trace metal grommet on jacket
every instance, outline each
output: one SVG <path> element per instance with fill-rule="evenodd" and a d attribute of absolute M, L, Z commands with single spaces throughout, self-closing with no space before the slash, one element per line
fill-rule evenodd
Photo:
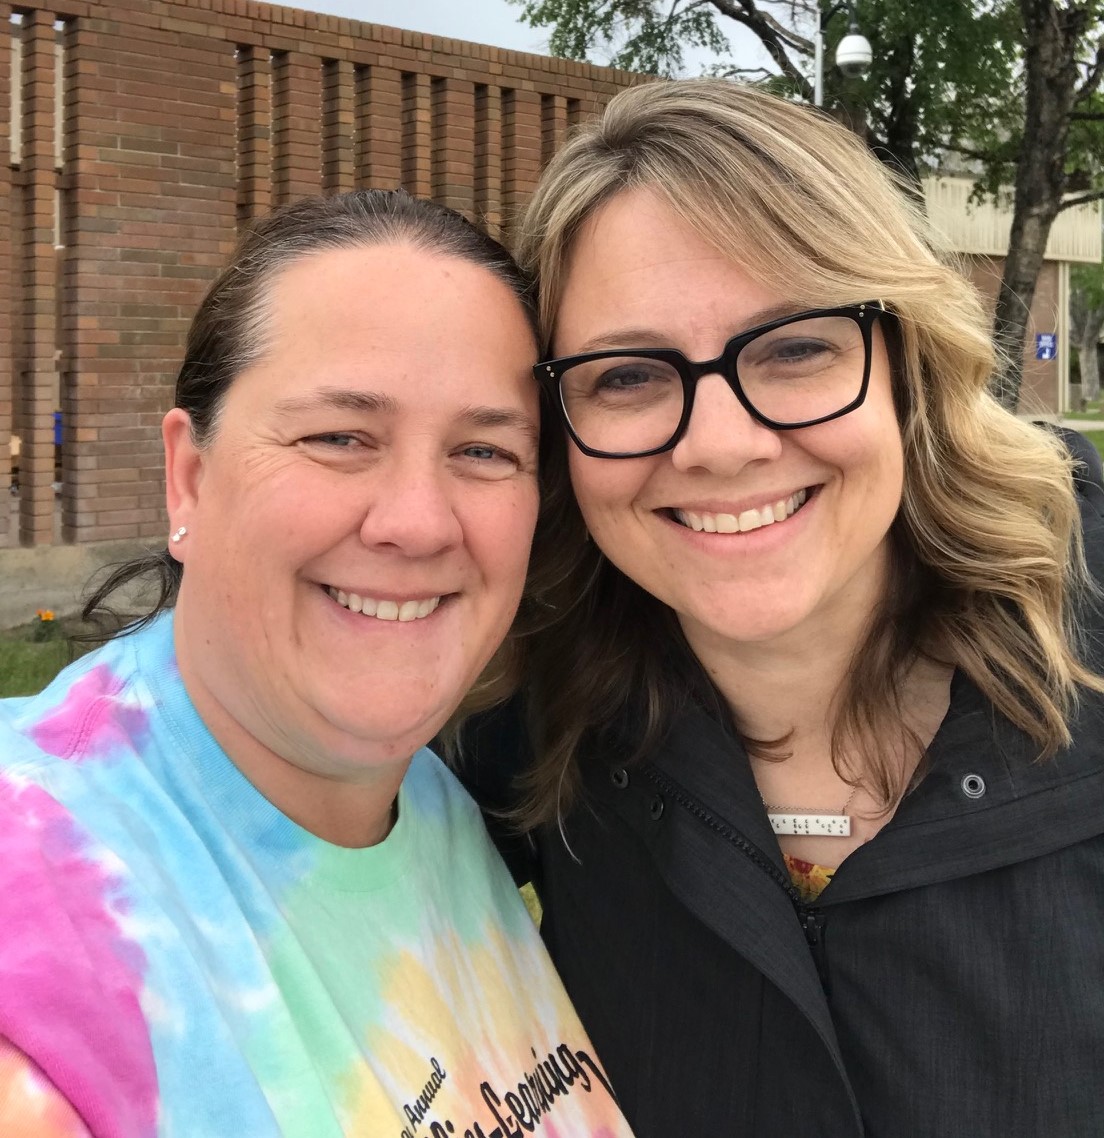
<path fill-rule="evenodd" d="M 657 821 L 663 816 L 665 805 L 664 800 L 661 795 L 656 795 L 651 802 L 649 810 L 649 814 L 652 820 Z"/>
<path fill-rule="evenodd" d="M 626 789 L 629 784 L 629 774 L 624 768 L 618 767 L 612 769 L 610 775 L 610 779 L 613 785 L 619 789 Z"/>
<path fill-rule="evenodd" d="M 963 794 L 970 799 L 979 799 L 985 795 L 986 791 L 986 785 L 984 779 L 979 775 L 972 773 L 968 773 L 961 779 L 960 786 Z"/>

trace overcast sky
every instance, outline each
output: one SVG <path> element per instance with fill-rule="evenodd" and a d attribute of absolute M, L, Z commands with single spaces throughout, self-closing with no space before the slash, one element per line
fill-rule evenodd
<path fill-rule="evenodd" d="M 531 29 L 518 20 L 522 9 L 502 0 L 305 0 L 298 0 L 293 6 L 365 21 L 462 39 L 517 50 L 546 53 L 548 29 Z"/>
<path fill-rule="evenodd" d="M 504 0 L 298 0 L 293 6 L 379 24 L 383 24 L 517 50 L 546 54 L 550 28 L 531 28 L 520 21 L 521 7 Z M 758 67 L 767 57 L 750 34 L 730 36 L 734 50 Z M 701 68 L 704 57 L 687 55 L 687 73 L 696 74 Z M 731 23 L 726 31 L 743 32 Z M 607 59 L 595 58 L 592 62 L 605 63 Z"/>

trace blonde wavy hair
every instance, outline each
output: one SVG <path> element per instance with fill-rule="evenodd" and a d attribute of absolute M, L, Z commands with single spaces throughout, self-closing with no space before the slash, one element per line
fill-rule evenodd
<path fill-rule="evenodd" d="M 801 307 L 835 306 L 881 298 L 897 319 L 886 324 L 905 462 L 903 501 L 891 533 L 895 569 L 889 594 L 872 621 L 836 705 L 832 758 L 843 777 L 862 780 L 889 807 L 908 787 L 899 762 L 885 758 L 887 738 L 918 747 L 902 715 L 902 681 L 921 655 L 961 668 L 999 711 L 1050 757 L 1070 741 L 1069 722 L 1080 686 L 1102 692 L 1104 682 L 1083 664 L 1077 642 L 1077 606 L 1093 591 L 1084 561 L 1070 458 L 1056 437 L 1005 412 L 987 391 L 997 360 L 980 297 L 962 274 L 941 256 L 912 190 L 896 181 L 854 134 L 810 109 L 722 79 L 641 84 L 614 96 L 600 119 L 581 128 L 551 160 L 520 227 L 517 257 L 537 283 L 544 343 L 550 343 L 573 246 L 586 221 L 621 191 L 645 186 L 731 262 Z M 524 817 L 531 823 L 553 819 L 569 804 L 576 785 L 581 741 L 632 711 L 639 754 L 658 743 L 687 697 L 712 698 L 670 612 L 617 571 L 589 544 L 572 496 L 561 446 L 545 471 L 545 515 L 534 552 L 545 578 L 557 584 L 545 597 L 558 619 L 530 643 L 529 704 L 538 755 Z"/>

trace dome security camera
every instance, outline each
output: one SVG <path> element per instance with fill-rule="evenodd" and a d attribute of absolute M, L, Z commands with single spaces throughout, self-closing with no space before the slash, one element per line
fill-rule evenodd
<path fill-rule="evenodd" d="M 858 78 L 865 74 L 872 62 L 872 49 L 868 39 L 852 30 L 840 40 L 835 55 L 835 62 L 842 74 L 849 78 Z"/>

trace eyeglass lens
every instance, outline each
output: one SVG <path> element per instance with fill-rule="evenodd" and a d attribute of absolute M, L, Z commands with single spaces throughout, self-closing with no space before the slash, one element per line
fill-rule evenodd
<path fill-rule="evenodd" d="M 736 375 L 747 401 L 758 413 L 780 425 L 797 425 L 831 415 L 852 404 L 861 391 L 866 363 L 864 339 L 858 321 L 848 316 L 813 316 L 760 334 L 742 348 L 735 360 Z M 684 412 L 685 386 L 679 369 L 667 361 L 629 355 L 581 362 L 561 373 L 560 388 L 564 409 L 576 435 L 588 448 L 613 454 L 633 454 L 662 447 L 675 435 Z"/>

